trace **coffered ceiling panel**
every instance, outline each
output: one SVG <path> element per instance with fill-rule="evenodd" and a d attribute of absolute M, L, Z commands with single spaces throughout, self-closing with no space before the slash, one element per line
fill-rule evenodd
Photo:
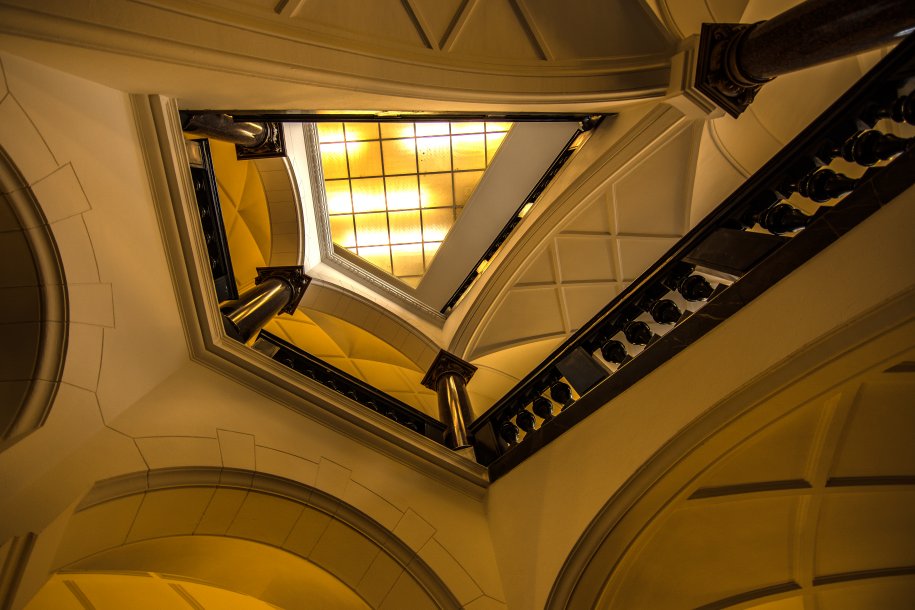
<path fill-rule="evenodd" d="M 907 566 L 915 573 L 915 541 L 913 535 L 915 512 L 915 489 L 891 488 L 862 493 L 856 489 L 848 493 L 835 493 L 824 498 L 820 511 L 814 562 L 816 574 L 841 574 Z"/>
<path fill-rule="evenodd" d="M 552 56 L 559 60 L 580 57 L 605 57 L 655 53 L 666 44 L 665 39 L 652 20 L 648 10 L 639 2 L 609 2 L 605 0 L 589 0 L 585 2 L 565 3 L 552 0 L 516 0 L 517 5 L 522 8 L 535 26 Z M 570 11 L 587 17 L 579 19 L 570 17 Z"/>
<path fill-rule="evenodd" d="M 566 305 L 569 327 L 572 332 L 582 326 L 598 311 L 620 292 L 619 283 L 607 283 L 593 283 L 568 285 L 561 288 L 563 299 Z"/>
<path fill-rule="evenodd" d="M 915 469 L 915 453 L 910 449 L 915 380 L 907 359 L 896 372 L 873 371 L 842 383 L 791 410 L 791 389 L 769 399 L 754 411 L 790 409 L 786 414 L 743 440 L 727 426 L 704 441 L 717 463 L 685 484 L 674 482 L 681 491 L 652 517 L 623 553 L 614 555 L 619 563 L 607 571 L 599 608 L 751 608 L 763 610 L 841 610 L 856 608 L 910 608 L 915 597 Z M 714 454 L 729 445 L 734 449 Z"/>
<path fill-rule="evenodd" d="M 409 5 L 425 32 L 427 32 L 432 46 L 436 48 L 440 47 L 452 28 L 456 25 L 456 20 L 463 12 L 463 6 L 467 4 L 466 0 L 410 0 Z"/>
<path fill-rule="evenodd" d="M 321 25 L 368 38 L 375 38 L 394 43 L 418 47 L 426 47 L 417 29 L 412 22 L 406 5 L 399 0 L 374 0 L 367 2 L 360 0 L 336 0 L 332 2 L 318 2 L 295 0 L 289 0 L 289 4 L 296 6 L 291 15 L 292 20 L 307 26 Z"/>
<path fill-rule="evenodd" d="M 889 576 L 872 581 L 863 581 L 850 586 L 845 584 L 831 588 L 825 587 L 815 595 L 816 609 L 827 610 L 895 609 L 910 609 L 915 598 L 915 576 L 897 575 L 899 576 Z"/>
<path fill-rule="evenodd" d="M 727 505 L 717 504 L 685 507 L 671 515 L 665 527 L 656 534 L 641 553 L 642 561 L 653 566 L 653 570 L 638 570 L 631 572 L 625 583 L 612 598 L 614 608 L 671 608 L 670 601 L 676 597 L 679 608 L 696 608 L 715 600 L 708 595 L 726 598 L 749 590 L 778 585 L 791 579 L 789 537 L 784 534 L 792 528 L 797 498 L 751 498 Z"/>
<path fill-rule="evenodd" d="M 691 179 L 691 164 L 684 165 L 684 160 L 694 158 L 694 148 L 698 146 L 697 126 L 684 130 L 664 144 L 614 183 L 613 193 L 616 204 L 616 227 L 619 234 L 636 235 L 682 235 L 688 218 L 689 204 L 687 184 Z"/>
<path fill-rule="evenodd" d="M 679 238 L 637 237 L 619 236 L 618 244 L 621 272 L 621 278 L 626 281 L 630 281 L 636 278 L 677 242 Z"/>
<path fill-rule="evenodd" d="M 525 286 L 541 284 L 553 284 L 556 276 L 555 264 L 556 258 L 552 247 L 547 247 L 536 255 L 532 261 L 516 283 L 517 286 Z"/>
<path fill-rule="evenodd" d="M 849 423 L 837 453 L 837 457 L 830 476 L 839 477 L 881 476 L 889 474 L 915 476 L 915 445 L 912 435 L 915 430 L 915 399 L 911 385 L 902 383 L 884 383 L 880 384 L 863 384 L 853 404 Z"/>
<path fill-rule="evenodd" d="M 613 241 L 609 235 L 560 235 L 556 239 L 560 272 L 560 277 L 564 282 L 605 280 L 613 280 L 617 279 L 614 262 Z"/>
<path fill-rule="evenodd" d="M 450 50 L 466 55 L 489 56 L 523 59 L 547 59 L 546 52 L 536 38 L 527 19 L 513 6 L 511 0 L 488 0 L 465 3 L 463 9 L 466 13 L 457 18 L 465 20 L 456 22 L 452 38 L 454 42 Z M 447 49 L 447 40 L 443 46 Z"/>
<path fill-rule="evenodd" d="M 810 438 L 814 437 L 822 418 L 820 406 L 815 404 L 786 416 L 780 425 L 762 431 L 742 445 L 716 467 L 710 470 L 703 478 L 703 485 L 711 489 L 742 485 L 752 482 L 801 480 L 805 479 L 810 455 Z"/>
<path fill-rule="evenodd" d="M 475 362 L 484 355 L 548 336 L 565 338 L 592 317 L 672 246 L 686 230 L 692 193 L 692 172 L 701 133 L 698 124 L 687 123 L 669 134 L 656 149 L 633 161 L 619 174 L 611 179 L 574 213 L 566 224 L 557 226 L 550 237 L 523 263 L 514 281 L 506 287 L 491 309 L 495 312 L 469 343 L 468 359 Z M 551 286 L 555 289 L 553 301 L 547 298 Z M 530 372 L 505 369 L 513 375 Z M 541 359 L 549 354 L 544 350 Z"/>
<path fill-rule="evenodd" d="M 603 195 L 596 197 L 594 202 L 573 216 L 564 227 L 564 232 L 571 234 L 579 233 L 590 234 L 612 234 L 611 221 L 612 207 L 609 193 L 605 191 Z"/>
<path fill-rule="evenodd" d="M 496 311 L 487 324 L 484 333 L 486 341 L 481 347 L 490 349 L 517 343 L 519 335 L 528 338 L 542 338 L 553 335 L 562 335 L 566 331 L 562 307 L 556 288 L 552 286 L 543 287 L 520 287 L 511 292 L 506 299 L 503 307 Z"/>

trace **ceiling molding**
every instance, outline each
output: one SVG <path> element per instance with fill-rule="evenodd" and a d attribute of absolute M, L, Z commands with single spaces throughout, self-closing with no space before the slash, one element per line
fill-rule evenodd
<path fill-rule="evenodd" d="M 426 438 L 364 407 L 256 351 L 228 338 L 223 329 L 202 235 L 196 224 L 196 205 L 175 101 L 159 96 L 133 95 L 131 99 L 147 159 L 147 167 L 161 231 L 192 359 L 317 422 L 476 498 L 482 497 L 488 484 L 488 475 L 485 468 Z"/>
<path fill-rule="evenodd" d="M 417 109 L 432 109 L 435 100 L 456 105 L 464 103 L 493 107 L 523 104 L 561 104 L 564 108 L 593 103 L 608 111 L 614 102 L 662 96 L 669 81 L 670 50 L 665 47 L 646 55 L 574 59 L 555 61 L 460 57 L 422 47 L 415 50 L 381 47 L 373 37 L 362 43 L 352 37 L 344 38 L 297 25 L 272 12 L 234 3 L 236 8 L 202 2 L 151 0 L 126 4 L 104 0 L 90 11 L 80 5 L 38 6 L 28 3 L 0 8 L 0 30 L 8 34 L 75 48 L 75 55 L 57 57 L 65 63 L 88 50 L 140 59 L 247 78 L 271 79 L 277 91 L 291 84 L 307 87 L 295 97 L 318 99 L 317 92 L 349 100 L 352 108 L 378 107 L 377 95 L 413 100 Z M 137 75 L 126 69 L 96 73 L 91 71 L 101 67 L 80 63 L 81 74 L 124 90 L 137 90 L 133 80 Z M 164 87 L 192 104 L 197 95 L 177 80 Z M 250 93 L 228 87 L 222 95 L 237 99 Z M 179 78 L 166 69 L 156 73 L 166 78 Z M 244 103 L 229 103 L 225 97 L 226 107 L 251 107 Z"/>

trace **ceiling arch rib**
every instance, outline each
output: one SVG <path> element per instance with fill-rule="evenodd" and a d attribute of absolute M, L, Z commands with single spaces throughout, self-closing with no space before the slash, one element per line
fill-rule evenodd
<path fill-rule="evenodd" d="M 203 583 L 284 608 L 354 610 L 365 608 L 460 608 L 450 590 L 419 556 L 392 532 L 354 508 L 320 490 L 284 478 L 235 469 L 195 468 L 142 472 L 98 483 L 63 525 L 62 539 L 50 569 L 78 584 L 98 573 L 167 574 L 180 580 Z M 38 604 L 32 610 L 56 608 Z"/>

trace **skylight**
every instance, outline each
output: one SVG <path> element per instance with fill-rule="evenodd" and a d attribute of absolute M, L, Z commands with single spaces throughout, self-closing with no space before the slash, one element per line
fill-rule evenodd
<path fill-rule="evenodd" d="M 418 285 L 445 237 L 479 183 L 513 123 L 502 122 L 428 122 L 406 123 L 330 122 L 317 125 L 331 235 L 333 242 L 414 287 Z"/>

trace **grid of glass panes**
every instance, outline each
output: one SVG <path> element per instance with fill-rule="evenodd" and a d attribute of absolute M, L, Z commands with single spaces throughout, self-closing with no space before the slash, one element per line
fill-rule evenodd
<path fill-rule="evenodd" d="M 317 127 L 325 184 L 326 199 L 332 238 L 335 243 L 413 286 L 418 284 L 440 245 L 480 180 L 511 126 L 503 122 L 423 122 L 419 123 L 318 123 Z"/>

